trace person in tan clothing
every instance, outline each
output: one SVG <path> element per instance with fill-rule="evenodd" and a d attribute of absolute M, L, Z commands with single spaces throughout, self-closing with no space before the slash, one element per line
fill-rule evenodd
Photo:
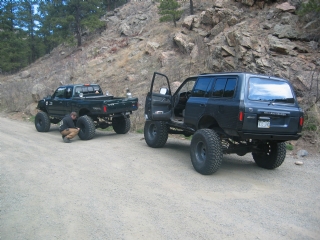
<path fill-rule="evenodd" d="M 69 143 L 71 142 L 70 139 L 74 138 L 79 132 L 80 130 L 81 129 L 76 127 L 74 122 L 76 121 L 77 117 L 77 113 L 72 111 L 70 115 L 67 115 L 61 120 L 59 129 L 62 136 L 63 140 L 65 143 Z"/>

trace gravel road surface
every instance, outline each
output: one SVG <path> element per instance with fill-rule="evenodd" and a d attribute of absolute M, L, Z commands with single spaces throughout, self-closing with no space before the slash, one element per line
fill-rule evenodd
<path fill-rule="evenodd" d="M 77 138 L 70 144 L 63 143 L 56 125 L 52 125 L 49 133 L 38 133 L 32 123 L 12 120 L 0 116 L 0 181 L 0 239 L 11 240 L 28 239 L 33 240 L 74 239 L 78 240 L 97 239 L 295 239 L 320 239 L 320 159 L 316 156 L 309 156 L 299 159 L 289 155 L 282 166 L 275 170 L 267 170 L 256 167 L 249 153 L 242 158 L 235 155 L 225 155 L 221 169 L 213 175 L 204 176 L 193 170 L 189 155 L 189 141 L 170 138 L 164 148 L 154 149 L 147 147 L 142 134 L 117 135 L 117 133 L 97 130 L 95 138 L 89 141 L 82 141 Z M 303 161 L 304 165 L 294 165 L 297 160 Z"/>

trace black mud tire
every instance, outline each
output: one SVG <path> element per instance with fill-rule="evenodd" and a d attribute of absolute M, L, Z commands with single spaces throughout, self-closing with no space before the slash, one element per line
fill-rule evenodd
<path fill-rule="evenodd" d="M 159 148 L 163 147 L 166 143 L 168 138 L 168 128 L 164 121 L 147 121 L 145 122 L 144 131 L 144 137 L 147 144 L 149 146 L 153 148 Z"/>
<path fill-rule="evenodd" d="M 284 162 L 286 155 L 286 146 L 285 142 L 279 142 L 281 143 L 273 142 L 268 142 L 263 144 L 257 145 L 260 150 L 259 152 L 252 152 L 252 155 L 255 162 L 259 167 L 267 169 L 274 169 L 278 167 Z"/>
<path fill-rule="evenodd" d="M 48 132 L 50 128 L 50 124 L 51 125 L 49 117 L 47 113 L 41 111 L 37 113 L 35 117 L 35 128 L 36 128 L 38 132 Z"/>
<path fill-rule="evenodd" d="M 195 170 L 201 174 L 208 175 L 212 174 L 217 171 L 220 167 L 222 162 L 223 156 L 222 148 L 220 139 L 217 133 L 210 129 L 201 129 L 196 131 L 191 140 L 190 155 L 192 164 Z"/>
<path fill-rule="evenodd" d="M 126 117 L 115 117 L 113 118 L 112 119 L 112 126 L 114 130 L 117 134 L 124 134 L 128 133 L 131 127 L 131 123 L 130 118 Z"/>
<path fill-rule="evenodd" d="M 89 116 L 85 115 L 80 117 L 79 117 L 76 124 L 78 128 L 80 128 L 78 135 L 81 140 L 89 140 L 93 138 L 95 134 L 95 125 L 93 121 Z"/>

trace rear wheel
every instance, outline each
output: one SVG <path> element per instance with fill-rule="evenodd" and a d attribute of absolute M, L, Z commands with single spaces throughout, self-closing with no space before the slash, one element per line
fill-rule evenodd
<path fill-rule="evenodd" d="M 41 112 L 43 111 L 39 112 L 38 112 L 35 117 L 35 126 L 38 132 L 48 132 L 50 128 L 50 120 L 48 114 L 45 112 Z"/>
<path fill-rule="evenodd" d="M 116 117 L 112 118 L 112 124 L 114 131 L 118 134 L 125 134 L 130 130 L 131 124 L 130 118 L 126 117 Z"/>
<path fill-rule="evenodd" d="M 93 121 L 89 116 L 85 115 L 86 116 L 81 116 L 77 121 L 77 127 L 80 128 L 78 135 L 81 140 L 89 140 L 93 138 L 95 134 L 95 125 Z"/>
<path fill-rule="evenodd" d="M 276 142 L 266 142 L 266 143 L 258 145 L 258 147 L 259 151 L 253 152 L 252 155 L 255 162 L 259 167 L 267 169 L 274 169 L 278 167 L 284 162 L 286 155 L 286 146 L 285 142 L 278 143 Z"/>
<path fill-rule="evenodd" d="M 167 141 L 168 137 L 168 129 L 164 121 L 146 121 L 145 123 L 144 130 L 144 134 L 145 140 L 148 145 L 149 146 L 155 148 L 160 148 L 164 146 Z"/>
<path fill-rule="evenodd" d="M 210 129 L 200 129 L 194 134 L 191 141 L 190 154 L 192 163 L 195 170 L 200 173 L 204 175 L 209 175 L 215 172 L 220 168 L 222 161 L 223 155 L 220 138 L 216 132 Z"/>

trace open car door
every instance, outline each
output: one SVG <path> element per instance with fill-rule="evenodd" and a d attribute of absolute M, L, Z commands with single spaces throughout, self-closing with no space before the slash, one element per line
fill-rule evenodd
<path fill-rule="evenodd" d="M 150 90 L 147 95 L 145 105 L 145 116 L 147 120 L 160 121 L 164 121 L 170 119 L 172 115 L 172 97 L 170 88 L 170 84 L 167 76 L 160 73 L 154 72 L 151 84 Z"/>

